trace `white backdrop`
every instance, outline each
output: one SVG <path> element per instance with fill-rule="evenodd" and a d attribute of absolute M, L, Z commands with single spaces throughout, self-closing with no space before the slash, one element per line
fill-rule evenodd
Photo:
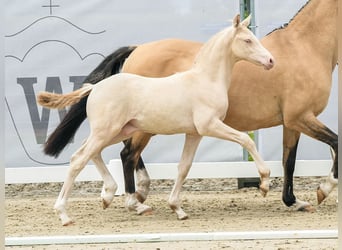
<path fill-rule="evenodd" d="M 230 24 L 229 20 L 239 11 L 239 2 L 226 0 L 185 0 L 169 1 L 147 0 L 142 1 L 132 0 L 121 0 L 107 1 L 102 0 L 84 1 L 49 0 L 15 1 L 6 1 L 5 18 L 5 64 L 6 110 L 5 117 L 6 150 L 5 157 L 6 167 L 24 167 L 41 166 L 67 163 L 71 155 L 79 146 L 88 133 L 87 121 L 83 124 L 76 136 L 74 142 L 56 159 L 46 156 L 42 152 L 42 147 L 47 135 L 55 129 L 64 111 L 48 111 L 36 105 L 35 96 L 38 92 L 45 89 L 66 92 L 70 91 L 101 62 L 104 57 L 121 46 L 132 45 L 165 38 L 174 37 L 201 41 L 205 41 L 213 34 Z M 262 36 L 290 19 L 305 1 L 280 1 L 256 0 L 256 9 L 257 35 Z M 183 144 L 183 135 L 175 136 L 160 136 L 153 138 L 143 155 L 146 162 L 178 162 Z M 201 142 L 195 161 L 231 161 L 242 160 L 242 150 L 239 145 L 219 140 L 207 138 Z M 266 160 L 281 160 L 281 127 L 261 131 L 259 139 L 260 148 Z M 303 160 L 316 158 L 325 159 L 329 157 L 327 146 L 302 137 L 299 155 Z M 322 118 L 333 130 L 337 131 L 337 83 L 335 83 L 328 109 L 323 113 Z M 113 158 L 118 158 L 122 144 L 105 149 L 104 156 L 106 162 Z M 275 6 L 280 11 L 274 14 Z"/>

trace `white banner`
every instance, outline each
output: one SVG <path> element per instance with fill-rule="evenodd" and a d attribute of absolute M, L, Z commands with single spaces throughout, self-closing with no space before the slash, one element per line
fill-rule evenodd
<path fill-rule="evenodd" d="M 229 24 L 235 14 L 239 12 L 239 1 L 219 0 L 183 0 L 171 1 L 149 0 L 120 0 L 106 1 L 102 0 L 82 1 L 52 0 L 36 0 L 26 1 L 12 0 L 6 2 L 5 15 L 5 96 L 6 106 L 5 117 L 5 159 L 6 167 L 25 167 L 68 164 L 71 155 L 88 135 L 88 125 L 86 120 L 77 133 L 73 143 L 68 146 L 57 159 L 44 155 L 42 149 L 47 136 L 56 128 L 66 111 L 46 110 L 36 104 L 35 97 L 38 92 L 44 90 L 65 93 L 79 87 L 85 77 L 110 53 L 122 46 L 135 45 L 165 38 L 180 38 L 201 41 L 205 41 L 212 35 Z M 260 37 L 291 19 L 306 1 L 265 1 L 257 0 L 256 5 L 256 20 Z M 184 138 L 182 134 L 173 136 L 155 136 L 142 155 L 146 162 L 176 162 L 180 159 Z M 236 144 L 206 137 L 201 143 L 194 161 L 242 161 L 242 148 Z M 280 127 L 261 131 L 259 138 L 260 149 L 266 160 L 281 160 L 282 134 Z M 303 159 L 325 159 L 329 157 L 328 146 L 302 137 L 305 144 L 299 147 L 299 156 Z M 322 116 L 322 121 L 326 122 L 330 128 L 337 131 L 337 84 L 335 82 L 328 107 Z M 119 144 L 104 150 L 104 158 L 106 162 L 114 158 L 119 158 L 119 153 L 123 146 Z M 273 16 L 275 8 L 282 10 Z M 337 73 L 333 80 L 337 82 Z"/>
<path fill-rule="evenodd" d="M 141 1 L 133 0 L 97 1 L 37 0 L 33 1 L 7 1 L 5 13 L 6 28 L 5 35 L 6 97 L 6 167 L 18 167 L 63 164 L 67 164 L 71 155 L 81 144 L 88 134 L 88 126 L 86 121 L 77 133 L 73 143 L 69 145 L 57 159 L 43 155 L 42 148 L 48 135 L 56 128 L 66 111 L 48 110 L 36 105 L 35 96 L 39 91 L 45 90 L 65 93 L 79 87 L 85 77 L 109 54 L 121 46 L 133 45 L 160 39 L 174 37 L 201 41 L 205 41 L 213 34 L 230 24 L 229 20 L 239 11 L 238 1 L 202 0 L 170 1 L 148 0 Z M 154 138 L 144 153 L 144 159 L 148 162 L 178 162 L 183 143 L 183 136 L 159 136 Z M 241 147 L 235 144 L 206 138 L 202 143 L 197 159 L 206 161 L 214 160 L 218 161 L 239 160 L 242 156 Z M 122 143 L 104 151 L 105 162 L 113 158 L 118 158 Z"/>

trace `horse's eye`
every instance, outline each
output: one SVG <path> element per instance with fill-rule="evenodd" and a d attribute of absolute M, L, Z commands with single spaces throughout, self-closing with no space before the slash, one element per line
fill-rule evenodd
<path fill-rule="evenodd" d="M 251 39 L 245 39 L 245 42 L 249 44 L 252 43 Z"/>

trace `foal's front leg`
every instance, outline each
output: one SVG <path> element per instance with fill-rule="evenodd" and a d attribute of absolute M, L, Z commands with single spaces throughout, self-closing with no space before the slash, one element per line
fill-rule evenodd
<path fill-rule="evenodd" d="M 265 196 L 269 190 L 269 185 L 270 169 L 266 165 L 257 150 L 254 142 L 247 134 L 234 129 L 230 127 L 225 124 L 219 119 L 214 118 L 206 123 L 197 123 L 197 129 L 200 135 L 205 136 L 209 136 L 223 139 L 239 143 L 242 147 L 246 148 L 248 152 L 252 155 L 259 173 L 261 182 L 259 187 L 263 196 Z"/>
<path fill-rule="evenodd" d="M 198 135 L 190 135 L 186 134 L 185 142 L 181 159 L 178 165 L 178 175 L 174 185 L 168 201 L 170 207 L 177 215 L 178 219 L 183 220 L 188 218 L 188 216 L 181 207 L 181 203 L 179 197 L 182 186 L 186 178 L 192 164 L 194 157 L 195 153 L 200 142 L 202 137 Z"/>

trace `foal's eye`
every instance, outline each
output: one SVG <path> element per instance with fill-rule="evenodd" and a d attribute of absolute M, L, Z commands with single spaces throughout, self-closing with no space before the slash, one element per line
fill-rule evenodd
<path fill-rule="evenodd" d="M 249 44 L 252 43 L 251 39 L 245 39 L 245 42 Z"/>

